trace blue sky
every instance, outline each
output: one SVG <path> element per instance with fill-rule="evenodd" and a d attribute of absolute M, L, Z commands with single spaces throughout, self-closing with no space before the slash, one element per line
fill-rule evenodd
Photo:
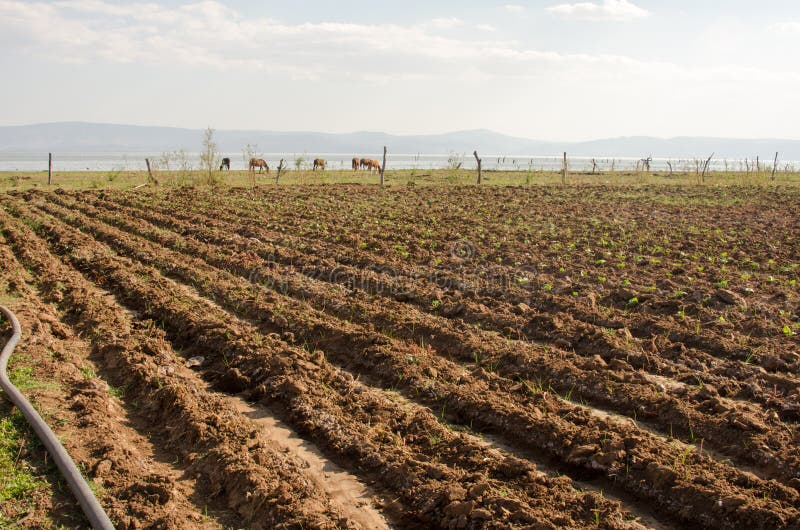
<path fill-rule="evenodd" d="M 244 128 L 338 132 L 374 130 L 405 134 L 486 128 L 509 134 L 547 140 L 574 140 L 633 135 L 673 136 L 776 137 L 800 139 L 800 4 L 787 0 L 743 1 L 570 0 L 497 2 L 254 1 L 237 0 L 120 2 L 112 0 L 68 0 L 46 1 L 0 0 L 0 67 L 4 73 L 0 89 L 0 125 L 73 120 L 187 127 Z"/>

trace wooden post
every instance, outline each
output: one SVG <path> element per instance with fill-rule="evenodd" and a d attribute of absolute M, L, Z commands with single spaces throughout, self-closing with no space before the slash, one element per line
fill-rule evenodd
<path fill-rule="evenodd" d="M 705 176 L 710 165 L 710 163 L 715 153 L 712 153 L 709 158 L 705 161 L 701 177 L 701 182 L 705 183 Z"/>
<path fill-rule="evenodd" d="M 568 172 L 568 163 L 567 154 L 565 151 L 563 154 L 562 176 L 562 184 L 566 184 L 567 180 Z"/>
<path fill-rule="evenodd" d="M 474 152 L 474 156 L 477 162 L 477 184 L 480 185 L 482 181 L 482 161 L 478 156 L 476 149 Z"/>
<path fill-rule="evenodd" d="M 776 152 L 772 171 L 771 180 L 775 181 L 775 173 L 776 175 L 778 157 L 779 153 L 777 152 Z"/>
<path fill-rule="evenodd" d="M 52 153 L 49 153 L 48 172 L 48 185 L 49 187 L 52 183 L 52 167 L 53 157 Z"/>
<path fill-rule="evenodd" d="M 149 178 L 157 187 L 159 184 L 158 180 L 155 178 L 152 172 L 151 165 L 149 158 L 147 159 L 146 160 L 146 164 L 148 172 Z"/>
<path fill-rule="evenodd" d="M 276 176 L 275 181 L 276 186 L 279 182 L 279 179 L 281 175 L 281 173 L 284 167 L 284 159 L 281 159 L 278 167 Z"/>
<path fill-rule="evenodd" d="M 381 177 L 380 182 L 381 186 L 384 186 L 385 182 L 384 173 L 385 175 L 386 164 L 387 152 L 387 148 L 388 147 L 384 146 L 383 159 L 383 163 L 381 167 Z"/>

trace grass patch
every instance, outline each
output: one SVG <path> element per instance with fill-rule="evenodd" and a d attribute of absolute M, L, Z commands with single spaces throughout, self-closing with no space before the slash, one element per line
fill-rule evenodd
<path fill-rule="evenodd" d="M 20 457 L 23 451 L 33 449 L 32 445 L 38 445 L 25 419 L 16 407 L 11 414 L 6 414 L 0 421 L 0 484 L 0 503 L 11 501 L 23 503 L 31 499 L 34 492 L 45 484 L 44 480 L 35 473 L 35 469 Z"/>
<path fill-rule="evenodd" d="M 16 301 L 18 297 L 15 293 L 3 291 L 4 292 L 0 292 L 0 304 L 7 307 L 11 305 Z"/>
<path fill-rule="evenodd" d="M 664 172 L 613 171 L 594 174 L 586 172 L 571 172 L 568 182 L 568 186 L 594 184 L 645 187 L 652 185 L 674 185 L 711 187 L 736 185 L 743 186 L 800 186 L 800 172 L 779 172 L 774 181 L 764 174 L 757 176 L 740 172 L 709 172 L 704 183 L 699 184 L 697 175 L 692 172 L 676 172 L 670 175 Z M 79 171 L 54 173 L 53 186 L 47 187 L 47 171 L 0 171 L 0 191 L 18 191 L 35 188 L 52 189 L 130 189 L 148 182 L 147 171 Z M 386 183 L 390 186 L 426 185 L 431 186 L 472 186 L 476 184 L 476 171 L 468 169 L 435 169 L 423 171 L 410 169 L 390 169 L 386 169 Z M 374 185 L 379 183 L 379 174 L 346 170 L 313 171 L 290 169 L 281 174 L 280 185 L 361 184 Z M 483 174 L 483 186 L 529 186 L 562 184 L 560 171 L 540 170 L 531 171 L 485 170 Z M 207 171 L 193 170 L 156 171 L 162 189 L 204 185 L 209 181 Z M 252 187 L 252 180 L 246 169 L 221 172 L 213 171 L 212 181 L 223 187 Z M 275 169 L 269 175 L 256 173 L 256 185 L 261 186 L 274 186 Z"/>
<path fill-rule="evenodd" d="M 25 393 L 25 392 L 39 388 L 40 384 L 35 379 L 33 375 L 33 368 L 29 366 L 18 366 L 11 370 L 8 375 L 12 382 L 21 392 Z"/>
<path fill-rule="evenodd" d="M 27 513 L 35 513 L 41 510 L 42 496 L 55 484 L 59 482 L 58 472 L 51 462 L 46 465 L 41 458 L 44 448 L 20 410 L 12 405 L 5 394 L 0 390 L 0 508 L 0 528 L 12 527 L 16 521 Z M 24 356 L 14 355 L 11 360 L 12 365 L 8 372 L 11 382 L 30 400 L 30 392 L 44 389 L 59 388 L 56 383 L 40 380 L 35 377 L 33 368 Z M 52 426 L 53 418 L 45 418 Z M 49 415 L 40 410 L 43 417 Z"/>
<path fill-rule="evenodd" d="M 37 390 L 54 390 L 58 389 L 58 384 L 54 382 L 44 381 L 36 378 L 33 373 L 33 366 L 27 365 L 25 357 L 16 356 L 12 358 L 13 367 L 9 370 L 8 374 L 11 381 L 28 399 L 32 401 L 28 393 Z"/>
<path fill-rule="evenodd" d="M 17 299 L 18 301 L 18 295 L 15 291 L 11 290 L 5 282 L 0 281 L 0 305 L 8 307 L 12 306 Z M 0 333 L 4 329 L 8 329 L 9 327 L 6 322 L 5 318 L 2 317 L 0 325 Z M 0 239 L 0 243 L 4 243 L 4 240 Z"/>

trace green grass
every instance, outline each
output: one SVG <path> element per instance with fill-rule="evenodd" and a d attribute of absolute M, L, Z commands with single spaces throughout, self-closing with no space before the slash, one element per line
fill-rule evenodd
<path fill-rule="evenodd" d="M 13 304 L 18 298 L 16 294 L 11 292 L 5 291 L 2 289 L 0 289 L 0 304 L 7 307 Z"/>
<path fill-rule="evenodd" d="M 33 368 L 29 366 L 20 366 L 13 369 L 9 372 L 9 377 L 14 385 L 23 393 L 41 387 L 40 383 L 33 377 Z"/>
<path fill-rule="evenodd" d="M 5 508 L 0 514 L 0 528 L 11 526 L 19 517 L 37 509 L 38 501 L 43 492 L 49 491 L 48 483 L 55 485 L 60 481 L 58 472 L 51 463 L 45 464 L 41 458 L 43 447 L 21 412 L 9 402 L 5 394 L 0 390 L 0 505 Z M 8 374 L 11 381 L 18 389 L 30 399 L 30 392 L 37 390 L 58 388 L 58 384 L 35 377 L 31 360 L 18 353 L 12 356 Z M 47 422 L 53 425 L 58 420 L 34 404 Z"/>
<path fill-rule="evenodd" d="M 8 504 L 15 507 L 17 513 L 24 512 L 32 501 L 33 494 L 46 484 L 44 477 L 29 461 L 26 457 L 41 448 L 40 443 L 20 411 L 9 402 L 5 394 L 0 390 L 0 504 Z M 36 389 L 51 388 L 53 384 L 38 380 L 34 375 L 32 365 L 25 357 L 17 354 L 11 358 L 8 374 L 9 379 L 24 394 Z M 15 300 L 15 295 L 3 287 L 0 291 L 0 304 L 7 305 Z M 0 514 L 0 527 L 4 527 L 13 522 L 6 520 Z M 0 326 L 0 330 L 8 330 L 4 321 Z M 5 344 L 5 338 L 0 343 Z"/>
<path fill-rule="evenodd" d="M 9 403 L 4 393 L 0 392 L 0 411 L 3 416 L 0 420 L 0 503 L 13 502 L 23 505 L 29 501 L 35 491 L 47 483 L 44 479 L 22 455 L 36 450 L 40 444 L 21 412 Z M 19 364 L 19 359 L 12 359 L 15 365 L 8 375 L 14 385 L 23 393 L 36 389 L 46 387 L 46 383 L 37 380 L 33 375 L 32 367 Z M 0 526 L 4 523 L 0 518 Z"/>
<path fill-rule="evenodd" d="M 45 484 L 44 480 L 35 474 L 35 470 L 23 459 L 19 458 L 21 451 L 26 444 L 32 444 L 32 436 L 27 423 L 22 414 L 15 408 L 11 413 L 0 419 L 0 503 L 11 501 L 26 502 L 36 490 Z"/>
<path fill-rule="evenodd" d="M 95 378 L 95 374 L 93 370 L 90 366 L 84 366 L 81 366 L 80 370 L 82 375 L 85 380 L 90 380 L 94 378 Z"/>
<path fill-rule="evenodd" d="M 11 381 L 20 391 L 28 397 L 29 392 L 36 390 L 54 390 L 58 389 L 58 384 L 54 382 L 37 379 L 33 374 L 33 368 L 30 361 L 16 352 L 12 357 L 8 374 Z M 0 396 L 5 396 L 1 392 Z"/>
<path fill-rule="evenodd" d="M 11 307 L 18 298 L 18 294 L 9 287 L 6 281 L 0 280 L 0 305 Z M 2 332 L 6 325 L 4 317 L 0 317 L 0 332 Z M 5 240 L 0 234 L 0 244 L 4 244 Z M 0 342 L 0 344 L 4 344 L 4 342 Z"/>
<path fill-rule="evenodd" d="M 713 172 L 707 175 L 703 183 L 696 173 L 675 173 L 671 176 L 665 173 L 622 172 L 618 171 L 595 174 L 578 172 L 570 174 L 567 184 L 643 185 L 704 185 L 708 186 L 729 185 L 800 185 L 800 173 L 779 172 L 773 182 L 766 172 L 759 175 L 736 172 Z M 148 182 L 147 171 L 75 171 L 77 172 L 54 172 L 52 188 L 77 189 L 130 189 Z M 452 186 L 476 184 L 476 171 L 443 169 L 435 170 L 386 170 L 386 184 L 392 186 L 420 185 L 425 186 L 437 185 Z M 324 184 L 379 184 L 379 174 L 341 170 L 319 172 L 287 170 L 282 174 L 280 184 L 285 185 Z M 485 171 L 483 175 L 483 186 L 503 186 L 552 185 L 562 183 L 559 171 Z M 32 172 L 0 171 L 0 191 L 20 191 L 35 188 L 48 188 L 46 171 Z M 163 188 L 207 184 L 208 174 L 199 170 L 189 171 L 160 171 L 155 173 Z M 247 171 L 214 172 L 214 180 L 223 185 L 248 187 L 253 184 Z M 274 185 L 275 170 L 269 175 L 255 174 L 258 186 Z"/>

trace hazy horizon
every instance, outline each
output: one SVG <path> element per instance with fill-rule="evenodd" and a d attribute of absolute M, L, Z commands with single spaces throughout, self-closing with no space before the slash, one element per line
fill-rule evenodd
<path fill-rule="evenodd" d="M 349 135 L 356 134 L 382 134 L 401 137 L 440 136 L 463 133 L 472 133 L 483 132 L 527 140 L 551 143 L 576 143 L 609 140 L 637 138 L 649 138 L 661 140 L 688 139 L 693 138 L 727 140 L 760 141 L 778 140 L 783 141 L 800 141 L 800 137 L 756 137 L 734 136 L 701 136 L 685 134 L 680 134 L 672 136 L 662 136 L 646 134 L 592 137 L 581 140 L 574 140 L 559 138 L 536 138 L 514 135 L 487 128 L 478 128 L 451 130 L 446 129 L 423 133 L 411 133 L 399 134 L 378 129 L 346 130 L 339 132 L 324 130 L 313 130 L 261 128 L 243 128 L 235 127 L 222 129 L 208 126 L 215 132 L 239 132 L 291 134 Z M 209 127 L 187 127 L 167 125 L 152 123 L 126 123 L 71 120 L 61 121 L 0 124 L 0 127 L 30 127 L 73 124 L 80 125 L 174 129 L 189 131 L 200 131 L 205 130 Z"/>
<path fill-rule="evenodd" d="M 648 157 L 668 159 L 705 159 L 713 153 L 716 160 L 773 159 L 776 151 L 781 162 L 800 160 L 800 141 L 781 139 L 729 139 L 705 137 L 681 137 L 666 139 L 651 137 L 630 137 L 598 139 L 585 142 L 565 142 L 529 139 L 505 135 L 482 129 L 431 135 L 391 135 L 379 132 L 325 133 L 302 131 L 287 132 L 256 130 L 215 130 L 213 138 L 218 150 L 230 153 L 240 152 L 248 146 L 262 153 L 282 153 L 347 154 L 351 157 L 369 153 L 380 154 L 384 146 L 388 147 L 390 156 L 419 154 L 426 155 L 470 154 L 476 149 L 482 156 L 559 157 L 566 151 L 572 157 L 632 159 L 636 160 Z M 94 153 L 161 153 L 183 150 L 190 153 L 201 147 L 205 132 L 201 129 L 194 129 L 77 122 L 64 122 L 27 126 L 0 126 L 0 154 L 57 152 L 90 155 Z M 13 169 L 20 166 L 12 163 L 4 165 Z"/>

